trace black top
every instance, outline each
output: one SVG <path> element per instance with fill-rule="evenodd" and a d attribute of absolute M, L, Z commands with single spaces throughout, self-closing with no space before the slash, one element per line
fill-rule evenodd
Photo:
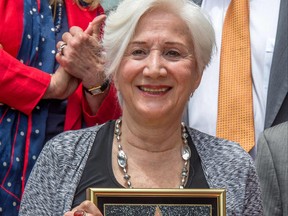
<path fill-rule="evenodd" d="M 98 132 L 90 153 L 88 157 L 87 162 L 80 181 L 77 188 L 75 193 L 72 207 L 78 206 L 82 202 L 86 199 L 86 189 L 90 187 L 99 188 L 123 188 L 122 184 L 119 184 L 115 177 L 113 173 L 111 159 L 112 155 L 112 146 L 114 134 L 115 121 L 110 121 L 101 128 Z M 189 175 L 187 183 L 185 188 L 209 188 L 208 184 L 205 178 L 201 164 L 200 158 L 192 141 L 190 136 L 188 136 L 188 143 L 191 149 L 191 154 Z"/>

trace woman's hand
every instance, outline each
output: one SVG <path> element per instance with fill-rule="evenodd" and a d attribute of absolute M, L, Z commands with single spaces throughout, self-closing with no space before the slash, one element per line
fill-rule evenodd
<path fill-rule="evenodd" d="M 105 78 L 104 71 L 104 60 L 102 46 L 100 43 L 100 30 L 103 23 L 106 17 L 105 15 L 95 17 L 84 32 L 81 28 L 75 26 L 71 28 L 69 32 L 64 33 L 62 37 L 63 41 L 60 41 L 56 44 L 59 51 L 56 56 L 56 59 L 64 70 L 72 76 L 82 81 L 82 85 L 87 89 L 94 87 L 101 86 L 104 82 Z M 86 92 L 85 91 L 85 96 L 89 105 L 91 111 L 90 115 L 95 115 L 100 107 L 102 102 L 105 98 L 107 94 L 109 87 L 104 93 L 96 96 L 93 96 Z"/>
<path fill-rule="evenodd" d="M 59 67 L 55 73 L 51 76 L 51 80 L 49 85 L 44 95 L 43 94 L 43 99 L 65 99 L 69 96 L 75 91 L 79 84 L 79 80 L 66 72 L 65 72 L 63 68 Z M 4 49 L 1 43 L 0 45 L 0 49 Z"/>
<path fill-rule="evenodd" d="M 51 79 L 50 84 L 43 97 L 43 99 L 65 99 L 69 96 L 75 91 L 79 84 L 79 80 L 76 78 L 67 73 L 62 67 L 59 67 L 55 73 L 51 76 Z"/>
<path fill-rule="evenodd" d="M 83 202 L 78 206 L 74 208 L 70 211 L 65 213 L 64 216 L 103 216 L 99 209 L 96 206 L 93 202 L 87 200 Z"/>
<path fill-rule="evenodd" d="M 103 22 L 106 17 L 105 14 L 97 17 L 89 24 L 88 28 L 84 31 L 79 27 L 71 27 L 69 32 L 64 33 L 62 37 L 63 41 L 58 41 L 57 46 L 59 49 L 61 45 L 66 44 L 62 50 L 62 52 L 57 53 L 56 58 L 59 63 L 68 73 L 82 81 L 83 87 L 89 88 L 101 85 L 104 83 L 104 59 L 102 55 L 102 47 L 99 40 L 100 34 L 100 29 Z"/>

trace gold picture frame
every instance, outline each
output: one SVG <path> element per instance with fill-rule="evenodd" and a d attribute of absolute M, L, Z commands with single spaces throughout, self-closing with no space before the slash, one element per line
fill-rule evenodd
<path fill-rule="evenodd" d="M 226 216 L 226 193 L 225 189 L 130 189 L 100 188 L 87 188 L 87 199 L 92 201 L 97 206 L 104 216 L 113 216 L 139 215 L 152 216 L 156 215 L 160 216 L 171 215 L 212 216 Z M 175 214 L 172 212 L 178 212 Z"/>

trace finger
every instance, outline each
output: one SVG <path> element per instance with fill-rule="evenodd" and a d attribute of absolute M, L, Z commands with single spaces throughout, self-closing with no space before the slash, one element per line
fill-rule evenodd
<path fill-rule="evenodd" d="M 69 40 L 73 38 L 73 36 L 70 32 L 66 32 L 62 35 L 62 39 L 63 41 L 68 43 Z M 72 27 L 73 28 L 72 26 L 70 29 L 70 31 Z"/>
<path fill-rule="evenodd" d="M 57 50 L 61 48 L 60 47 L 64 45 L 65 43 L 66 45 L 68 44 L 63 41 L 58 41 L 60 42 L 57 42 L 56 46 Z"/>
<path fill-rule="evenodd" d="M 75 212 L 81 210 L 85 211 L 87 214 L 91 214 L 97 216 L 102 216 L 102 213 L 100 211 L 93 202 L 86 200 L 87 201 L 83 201 L 79 206 L 76 207 L 71 211 Z"/>
<path fill-rule="evenodd" d="M 69 31 L 72 36 L 78 35 L 83 33 L 84 32 L 83 29 L 77 26 L 72 26 Z"/>
<path fill-rule="evenodd" d="M 65 58 L 66 60 L 64 53 L 64 48 L 67 49 L 67 43 L 66 43 L 63 41 L 59 41 L 56 45 L 57 50 L 56 57 L 55 55 L 56 60 L 61 66 L 65 68 L 66 66 L 65 61 L 66 63 Z"/>
<path fill-rule="evenodd" d="M 3 49 L 3 47 L 1 43 L 0 45 L 0 49 Z"/>
<path fill-rule="evenodd" d="M 56 56 L 55 57 L 58 63 L 65 69 L 66 69 L 66 65 L 65 62 L 66 64 L 65 57 L 66 56 L 63 56 L 59 53 L 57 52 Z"/>
<path fill-rule="evenodd" d="M 64 213 L 64 216 L 73 216 L 74 214 L 74 212 L 73 211 L 69 211 L 69 212 Z"/>
<path fill-rule="evenodd" d="M 79 210 L 75 211 L 73 216 L 87 216 L 87 213 L 83 210 Z"/>
<path fill-rule="evenodd" d="M 63 56 L 64 54 L 64 49 L 67 45 L 68 44 L 64 42 L 60 42 L 62 43 L 59 43 L 57 51 L 59 51 L 57 52 Z"/>
<path fill-rule="evenodd" d="M 103 15 L 98 16 L 93 19 L 89 24 L 87 28 L 84 32 L 92 36 L 93 34 L 99 36 L 102 25 L 103 25 L 106 18 L 106 15 L 103 14 Z"/>
<path fill-rule="evenodd" d="M 86 30 L 85 29 L 85 33 L 92 35 L 93 34 L 99 34 L 101 27 L 103 24 L 106 18 L 106 16 L 107 15 L 103 14 L 102 15 L 95 17 L 89 24 Z"/>

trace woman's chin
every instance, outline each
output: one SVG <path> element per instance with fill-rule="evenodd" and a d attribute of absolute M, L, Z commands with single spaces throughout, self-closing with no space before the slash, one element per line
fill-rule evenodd
<path fill-rule="evenodd" d="M 145 107 L 145 109 L 142 109 L 138 110 L 140 114 L 143 118 L 148 119 L 154 120 L 156 119 L 167 118 L 167 115 L 171 114 L 171 109 L 170 111 L 166 108 L 168 107 L 160 106 L 162 107 L 156 106 L 152 106 L 154 107 L 148 106 L 150 107 Z"/>

